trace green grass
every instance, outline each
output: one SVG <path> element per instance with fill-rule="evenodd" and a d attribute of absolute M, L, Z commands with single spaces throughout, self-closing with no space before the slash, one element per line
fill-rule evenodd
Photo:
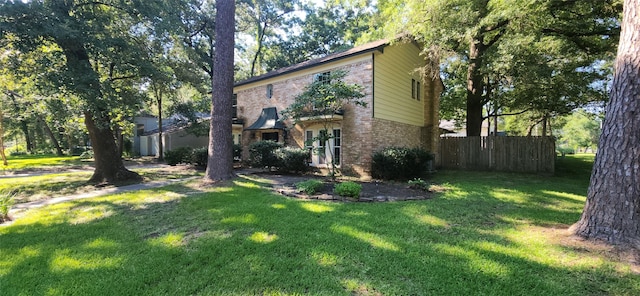
<path fill-rule="evenodd" d="M 640 277 L 631 266 L 564 234 L 564 228 L 578 219 L 584 202 L 590 161 L 572 158 L 569 165 L 584 165 L 582 169 L 569 169 L 558 177 L 478 172 L 441 172 L 433 179 L 448 190 L 433 199 L 424 201 L 385 203 L 337 203 L 295 200 L 272 194 L 254 181 L 238 179 L 226 187 L 211 189 L 182 185 L 60 204 L 30 211 L 12 224 L 0 228 L 0 295 L 102 295 L 106 292 L 115 295 L 237 295 L 274 294 L 349 295 L 640 295 Z"/>
<path fill-rule="evenodd" d="M 97 190 L 95 186 L 87 183 L 93 172 L 89 171 L 85 172 L 57 173 L 20 177 L 0 178 L 0 193 L 12 193 L 16 203 L 21 203 L 45 199 L 58 196 L 63 196 L 90 191 Z M 136 170 L 144 179 L 144 181 L 159 181 L 173 179 L 178 179 L 195 176 L 202 176 L 204 173 L 194 170 L 183 170 L 177 171 L 165 170 L 161 168 L 145 168 Z M 118 184 L 121 185 L 128 185 L 128 183 Z"/>
<path fill-rule="evenodd" d="M 8 166 L 0 165 L 3 171 L 17 171 L 31 169 L 49 168 L 54 167 L 76 166 L 86 164 L 77 156 L 63 156 L 41 155 L 22 155 L 18 156 L 8 156 Z"/>

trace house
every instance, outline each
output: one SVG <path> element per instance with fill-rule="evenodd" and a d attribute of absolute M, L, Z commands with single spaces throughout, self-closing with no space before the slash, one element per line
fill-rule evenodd
<path fill-rule="evenodd" d="M 454 120 L 441 120 L 439 125 L 441 129 L 441 137 L 466 137 L 467 135 L 466 125 L 464 123 L 460 124 Z M 496 134 L 496 135 L 503 136 L 505 135 L 505 132 L 499 132 L 495 133 L 489 130 L 490 128 L 489 121 L 490 120 L 486 119 L 482 121 L 481 132 L 480 136 L 484 136 L 483 137 Z"/>
<path fill-rule="evenodd" d="M 163 150 L 164 152 L 183 147 L 191 147 L 195 148 L 208 146 L 208 136 L 198 136 L 190 133 L 185 129 L 187 126 L 187 120 L 184 116 L 178 115 L 173 115 L 163 120 L 162 136 Z M 135 155 L 146 156 L 158 156 L 159 150 L 159 132 L 158 117 L 148 114 L 142 114 L 134 118 L 134 122 L 136 126 L 135 134 L 133 140 L 133 147 Z M 204 121 L 209 121 L 210 115 L 205 113 L 197 114 L 198 119 Z"/>
<path fill-rule="evenodd" d="M 242 123 L 233 125 L 234 142 L 242 142 L 244 158 L 248 155 L 248 145 L 259 140 L 273 140 L 292 146 L 320 151 L 311 155 L 310 165 L 323 168 L 333 161 L 339 164 L 343 173 L 359 176 L 369 176 L 373 153 L 390 146 L 420 147 L 437 154 L 439 134 L 438 117 L 439 97 L 443 87 L 439 77 L 424 75 L 422 70 L 428 62 L 420 55 L 421 49 L 415 42 L 381 40 L 347 50 L 280 69 L 236 83 L 234 87 L 234 118 Z M 358 84 L 364 87 L 366 107 L 347 106 L 342 115 L 336 115 L 329 131 L 333 136 L 322 152 L 321 143 L 308 141 L 317 135 L 323 127 L 314 117 L 294 125 L 291 121 L 280 121 L 280 112 L 288 107 L 307 85 L 318 79 L 322 79 L 335 70 L 346 70 L 345 82 Z"/>

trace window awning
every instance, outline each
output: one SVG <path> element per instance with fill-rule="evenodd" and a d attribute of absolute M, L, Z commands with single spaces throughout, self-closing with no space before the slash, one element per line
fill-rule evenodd
<path fill-rule="evenodd" d="M 278 116 L 276 107 L 269 107 L 267 108 L 263 108 L 262 112 L 259 118 L 251 125 L 244 130 L 263 130 L 278 129 L 282 130 L 285 128 L 284 124 L 280 121 Z"/>

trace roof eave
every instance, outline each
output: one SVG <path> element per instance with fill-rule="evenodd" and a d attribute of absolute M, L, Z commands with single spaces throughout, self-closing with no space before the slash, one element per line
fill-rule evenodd
<path fill-rule="evenodd" d="M 325 58 L 318 58 L 319 61 L 315 63 L 309 63 L 308 65 L 299 65 L 306 63 L 304 62 L 297 65 L 301 66 L 294 65 L 287 67 L 283 68 L 282 72 L 278 72 L 279 70 L 274 71 L 263 75 L 254 77 L 235 83 L 233 87 L 237 87 L 261 81 L 277 77 L 283 75 L 315 67 L 348 58 L 355 56 L 364 54 L 376 51 L 383 51 L 384 47 L 388 46 L 390 42 L 386 42 L 377 46 L 356 51 L 342 55 L 338 52 L 338 56 L 330 58 L 323 60 Z"/>

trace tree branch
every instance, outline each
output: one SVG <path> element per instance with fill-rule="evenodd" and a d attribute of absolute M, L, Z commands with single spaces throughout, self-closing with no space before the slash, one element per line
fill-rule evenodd
<path fill-rule="evenodd" d="M 499 32 L 491 38 L 491 40 L 487 43 L 484 46 L 488 48 L 492 46 L 504 35 L 506 31 L 506 27 L 509 23 L 511 21 L 507 20 L 503 20 L 495 25 L 495 26 L 485 28 L 484 32 L 487 33 L 497 30 L 499 30 Z"/>
<path fill-rule="evenodd" d="M 89 2 L 79 3 L 74 6 L 77 8 L 79 8 L 84 6 L 93 5 L 100 5 L 115 8 L 124 11 L 128 11 L 124 8 L 113 4 L 106 3 L 99 1 L 91 1 Z"/>
<path fill-rule="evenodd" d="M 138 75 L 128 75 L 130 76 L 114 77 L 109 78 L 109 81 L 113 82 L 113 81 L 129 79 L 138 77 L 136 76 Z"/>
<path fill-rule="evenodd" d="M 495 117 L 510 116 L 520 115 L 530 111 L 533 109 L 531 108 L 529 108 L 518 112 L 510 113 L 492 114 L 485 116 L 482 119 L 484 120 L 491 117 Z"/>

